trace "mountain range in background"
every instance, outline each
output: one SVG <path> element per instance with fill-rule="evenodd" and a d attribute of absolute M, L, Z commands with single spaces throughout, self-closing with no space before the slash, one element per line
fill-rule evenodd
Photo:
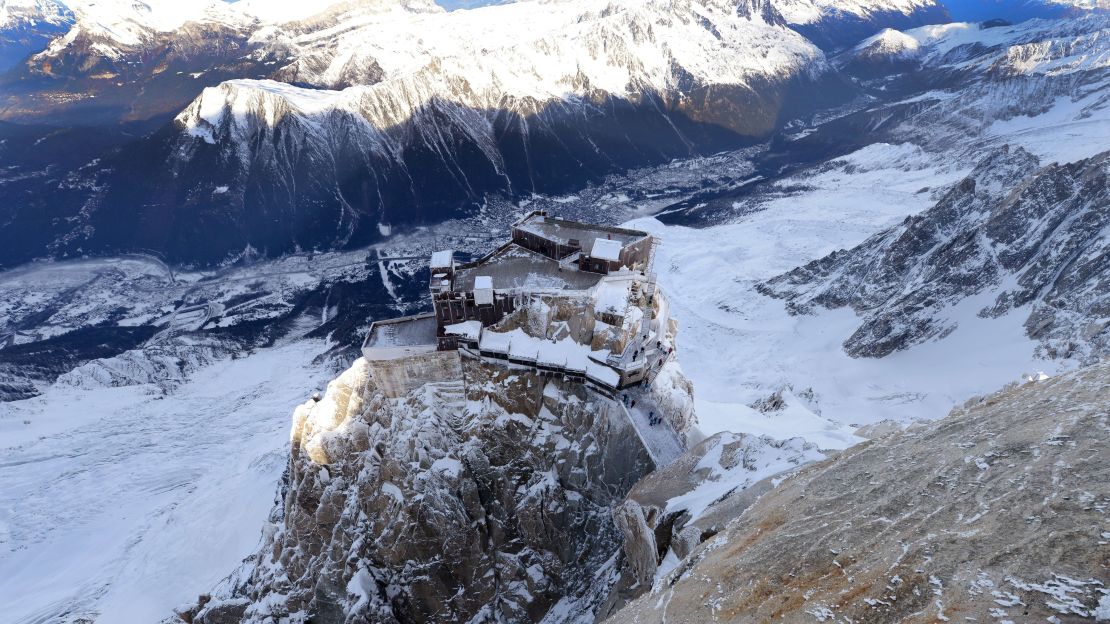
<path fill-rule="evenodd" d="M 827 61 L 830 55 L 884 28 L 902 29 L 950 20 L 950 12 L 978 10 L 999 18 L 1038 7 L 1053 14 L 1057 3 L 943 5 L 930 0 L 831 2 L 823 0 L 760 0 L 663 3 L 610 2 L 601 11 L 591 2 L 524 2 L 449 13 L 429 0 L 336 2 L 310 10 L 292 3 L 16 1 L 4 3 L 0 31 L 9 68 L 0 78 L 0 159 L 5 171 L 1 188 L 0 267 L 40 258 L 147 250 L 176 263 L 211 264 L 233 259 L 248 250 L 272 256 L 298 249 L 344 248 L 380 240 L 384 231 L 433 223 L 477 209 L 491 193 L 517 197 L 565 192 L 623 170 L 758 144 L 781 128 L 861 98 L 860 88 Z"/>

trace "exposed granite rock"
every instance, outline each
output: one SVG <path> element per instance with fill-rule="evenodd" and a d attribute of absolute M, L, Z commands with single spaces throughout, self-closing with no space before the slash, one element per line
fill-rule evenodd
<path fill-rule="evenodd" d="M 718 502 L 711 514 L 739 507 L 722 531 L 704 543 L 647 593 L 611 618 L 611 622 L 915 622 L 962 621 L 1078 622 L 1101 618 L 1105 604 L 1110 604 L 1110 463 L 1110 361 L 1057 378 L 1008 387 L 992 396 L 972 400 L 943 420 L 880 437 L 848 449 L 832 459 L 801 468 L 749 505 L 751 488 Z"/>
<path fill-rule="evenodd" d="M 771 487 L 767 477 L 825 457 L 814 446 L 799 438 L 783 441 L 760 436 L 724 432 L 714 435 L 695 446 L 673 463 L 644 477 L 632 490 L 625 501 L 613 512 L 623 532 L 623 556 L 620 569 L 621 575 L 608 599 L 597 611 L 598 620 L 610 616 L 626 603 L 650 590 L 660 570 L 664 573 L 690 554 L 698 545 L 717 534 L 737 515 Z"/>
<path fill-rule="evenodd" d="M 296 411 L 292 434 L 292 454 L 282 500 L 275 512 L 261 551 L 216 590 L 209 604 L 184 614 L 198 621 L 216 621 L 235 610 L 244 622 L 267 622 L 287 616 L 291 621 L 336 622 L 561 621 L 591 611 L 610 586 L 622 538 L 610 511 L 653 465 L 617 404 L 580 384 L 544 379 L 530 373 L 465 360 L 462 381 L 430 383 L 400 399 L 388 399 L 376 386 L 365 361 L 361 360 L 331 384 L 319 403 L 309 402 Z"/>

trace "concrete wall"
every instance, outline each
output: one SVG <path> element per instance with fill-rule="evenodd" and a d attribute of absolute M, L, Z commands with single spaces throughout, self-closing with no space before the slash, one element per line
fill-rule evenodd
<path fill-rule="evenodd" d="M 427 383 L 431 382 L 460 380 L 462 374 L 460 357 L 458 351 L 434 351 L 396 359 L 368 361 L 373 382 L 390 398 L 399 398 Z"/>
<path fill-rule="evenodd" d="M 620 260 L 618 264 L 633 269 L 637 268 L 647 271 L 651 253 L 651 249 L 654 242 L 651 237 L 647 237 L 637 242 L 632 243 L 621 249 Z M 612 270 L 619 270 L 619 266 Z"/>

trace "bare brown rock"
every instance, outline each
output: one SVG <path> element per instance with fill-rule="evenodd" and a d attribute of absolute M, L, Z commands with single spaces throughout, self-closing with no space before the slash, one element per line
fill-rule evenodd
<path fill-rule="evenodd" d="M 847 450 L 832 459 L 803 468 L 736 515 L 723 531 L 707 540 L 647 594 L 616 614 L 611 622 L 930 622 L 955 621 L 1090 622 L 1110 591 L 1110 462 L 1110 362 L 1057 378 L 1010 388 L 956 410 L 945 420 L 877 438 Z"/>

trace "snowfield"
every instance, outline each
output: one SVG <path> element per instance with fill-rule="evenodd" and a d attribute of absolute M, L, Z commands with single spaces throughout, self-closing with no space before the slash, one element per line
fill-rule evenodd
<path fill-rule="evenodd" d="M 932 205 L 935 193 L 962 178 L 968 171 L 911 145 L 875 144 L 837 161 L 819 173 L 787 180 L 779 185 L 785 191 L 732 224 L 700 229 L 664 225 L 655 219 L 637 219 L 628 225 L 649 231 L 663 239 L 654 265 L 680 324 L 678 342 L 684 369 L 695 385 L 698 416 L 704 435 L 725 431 L 768 435 L 781 439 L 802 437 L 824 449 L 844 448 L 860 441 L 853 429 L 891 419 L 902 423 L 943 417 L 954 405 L 1037 371 L 1056 372 L 1056 364 L 1033 358 L 1035 343 L 1024 335 L 1022 310 L 999 319 L 985 320 L 975 316 L 984 302 L 968 300 L 951 312 L 959 319 L 959 329 L 945 338 L 879 359 L 852 359 L 841 347 L 860 322 L 851 310 L 823 311 L 811 316 L 788 316 L 782 302 L 756 293 L 755 284 L 840 249 L 854 247 L 872 234 Z M 750 406 L 782 390 L 784 406 L 763 413 Z"/>
<path fill-rule="evenodd" d="M 89 389 L 55 386 L 39 397 L 18 403 L 0 403 L 0 579 L 0 599 L 5 605 L 4 622 L 69 622 L 87 616 L 99 622 L 157 622 L 174 608 L 208 590 L 256 548 L 286 463 L 291 411 L 331 377 L 311 360 L 327 346 L 321 341 L 305 340 L 205 366 L 169 396 L 153 385 Z"/>

